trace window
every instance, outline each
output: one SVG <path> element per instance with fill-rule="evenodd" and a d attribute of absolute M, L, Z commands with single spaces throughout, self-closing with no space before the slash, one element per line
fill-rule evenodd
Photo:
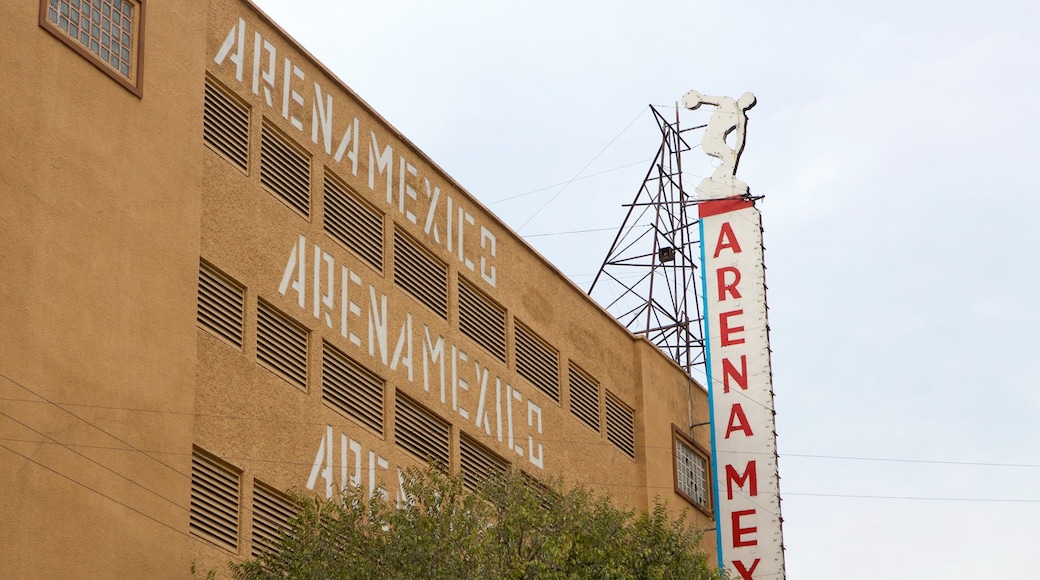
<path fill-rule="evenodd" d="M 677 493 L 701 509 L 710 512 L 709 491 L 709 473 L 707 456 L 699 450 L 697 446 L 680 432 L 678 428 L 674 428 L 675 466 L 675 485 Z"/>
<path fill-rule="evenodd" d="M 41 0 L 40 25 L 140 98 L 142 92 L 142 66 L 144 15 L 144 0 Z"/>
<path fill-rule="evenodd" d="M 192 456 L 190 514 L 189 522 L 192 534 L 205 539 L 233 552 L 237 552 L 239 521 L 239 499 L 240 471 L 229 464 L 200 449 L 194 448 Z"/>

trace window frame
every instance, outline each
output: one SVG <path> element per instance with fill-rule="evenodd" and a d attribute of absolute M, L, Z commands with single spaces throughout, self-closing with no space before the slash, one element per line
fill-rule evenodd
<path fill-rule="evenodd" d="M 131 69 L 131 74 L 129 78 L 116 70 L 108 63 L 61 29 L 57 24 L 50 21 L 47 16 L 49 5 L 49 0 L 40 0 L 38 25 L 83 57 L 101 71 L 139 98 L 143 98 L 144 58 L 146 0 L 129 0 L 132 4 L 136 4 L 136 27 L 133 33 L 132 43 L 136 44 L 136 48 L 131 48 L 131 56 L 134 65 Z"/>
<path fill-rule="evenodd" d="M 714 517 L 713 506 L 714 494 L 712 465 L 710 453 L 698 444 L 690 437 L 683 433 L 679 426 L 672 424 L 673 484 L 675 493 L 684 499 L 694 507 L 709 517 Z M 692 450 L 694 454 L 701 458 L 705 463 L 705 496 L 706 500 L 703 505 L 679 487 L 679 460 L 677 446 L 680 442 Z"/>

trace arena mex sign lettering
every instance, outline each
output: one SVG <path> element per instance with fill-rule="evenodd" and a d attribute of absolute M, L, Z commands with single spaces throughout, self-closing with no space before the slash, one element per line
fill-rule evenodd
<path fill-rule="evenodd" d="M 332 91 L 318 79 L 309 81 L 309 71 L 292 60 L 278 44 L 253 27 L 251 38 L 247 33 L 247 21 L 240 17 L 229 29 L 214 58 L 214 64 L 227 69 L 241 88 L 258 97 L 274 115 L 279 116 L 299 133 L 333 159 L 341 172 L 359 177 L 362 154 L 367 157 L 367 187 L 393 212 L 421 228 L 429 245 L 443 248 L 459 262 L 462 268 L 479 275 L 479 279 L 491 287 L 497 286 L 496 258 L 498 238 L 486 224 L 477 222 L 480 212 L 471 212 L 466 201 L 442 192 L 437 174 L 420 174 L 418 167 L 398 148 L 396 152 L 382 126 L 367 129 L 349 108 L 357 103 L 339 90 Z"/>

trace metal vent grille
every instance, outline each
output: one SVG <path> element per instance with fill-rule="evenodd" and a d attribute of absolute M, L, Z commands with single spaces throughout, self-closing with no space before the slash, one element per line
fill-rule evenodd
<path fill-rule="evenodd" d="M 309 218 L 310 204 L 310 157 L 297 148 L 286 138 L 280 135 L 268 120 L 264 119 L 262 127 L 260 180 L 262 185 L 304 216 Z"/>
<path fill-rule="evenodd" d="M 461 331 L 503 362 L 506 358 L 506 314 L 504 309 L 485 296 L 465 279 L 459 277 L 459 322 Z"/>
<path fill-rule="evenodd" d="M 297 514 L 297 509 L 294 503 L 284 494 L 258 480 L 254 480 L 252 534 L 252 542 L 251 553 L 254 558 L 258 557 L 265 553 L 277 554 L 279 542 L 283 534 L 289 532 L 290 528 L 289 521 Z"/>
<path fill-rule="evenodd" d="M 418 244 L 396 229 L 394 235 L 394 277 L 395 283 L 443 318 L 447 319 L 447 266 L 422 250 Z"/>
<path fill-rule="evenodd" d="M 509 463 L 463 433 L 460 437 L 460 462 L 464 486 L 473 490 L 483 482 L 495 475 L 503 473 L 508 469 Z"/>
<path fill-rule="evenodd" d="M 242 348 L 244 311 L 244 286 L 223 274 L 205 261 L 200 261 L 197 312 L 197 321 L 200 326 L 238 348 Z"/>
<path fill-rule="evenodd" d="M 307 366 L 308 330 L 282 314 L 261 299 L 258 305 L 257 334 L 257 358 L 261 364 L 277 373 L 290 382 L 305 390 L 307 386 Z"/>
<path fill-rule="evenodd" d="M 212 149 L 243 171 L 248 171 L 249 153 L 249 108 L 236 98 L 207 78 L 205 84 L 203 127 L 204 142 Z"/>
<path fill-rule="evenodd" d="M 398 445 L 423 460 L 436 462 L 446 467 L 450 465 L 449 458 L 450 425 L 397 390 L 395 410 L 395 440 Z"/>
<path fill-rule="evenodd" d="M 383 431 L 384 407 L 384 381 L 328 343 L 324 343 L 322 363 L 322 400 L 328 405 L 365 425 L 381 435 Z"/>
<path fill-rule="evenodd" d="M 516 365 L 518 373 L 524 377 L 558 403 L 560 399 L 559 384 L 559 360 L 557 351 L 551 347 L 530 330 L 518 322 L 515 329 Z"/>
<path fill-rule="evenodd" d="M 193 534 L 237 553 L 239 517 L 239 471 L 199 449 L 194 449 L 192 456 L 192 467 L 189 527 Z"/>
<path fill-rule="evenodd" d="M 606 402 L 607 439 L 617 447 L 631 457 L 635 458 L 634 431 L 634 412 L 607 392 Z"/>
<path fill-rule="evenodd" d="M 523 484 L 539 498 L 539 503 L 542 509 L 549 510 L 553 509 L 555 502 L 554 493 L 552 489 L 527 472 L 521 471 L 523 478 Z"/>
<path fill-rule="evenodd" d="M 334 239 L 339 242 L 380 271 L 383 267 L 383 214 L 362 201 L 352 189 L 343 183 L 326 169 L 324 179 L 324 230 Z"/>
<path fill-rule="evenodd" d="M 575 365 L 569 364 L 569 385 L 570 407 L 571 413 L 594 430 L 600 432 L 599 398 L 599 383 Z"/>

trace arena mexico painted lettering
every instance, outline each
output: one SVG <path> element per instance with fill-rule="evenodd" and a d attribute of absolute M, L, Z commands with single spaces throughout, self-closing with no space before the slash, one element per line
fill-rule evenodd
<path fill-rule="evenodd" d="M 745 580 L 784 578 L 784 570 L 775 433 L 760 213 L 750 200 L 737 198 L 703 201 L 699 204 L 708 353 L 708 379 L 711 410 L 715 507 L 720 562 Z"/>
<path fill-rule="evenodd" d="M 329 156 L 337 172 L 365 181 L 373 198 L 382 202 L 389 211 L 422 228 L 425 240 L 432 247 L 441 248 L 459 262 L 460 268 L 474 273 L 474 277 L 492 288 L 497 287 L 497 238 L 489 225 L 481 222 L 481 211 L 471 211 L 466 199 L 441 190 L 443 178 L 435 172 L 422 173 L 401 144 L 396 144 L 383 126 L 365 127 L 355 113 L 360 106 L 356 100 L 309 70 L 306 63 L 295 62 L 276 39 L 265 37 L 256 26 L 240 17 L 228 23 L 226 34 L 212 61 L 221 73 L 221 79 L 240 93 L 250 93 L 263 102 L 269 112 L 287 122 L 298 134 L 301 144 L 310 141 L 312 147 Z"/>
<path fill-rule="evenodd" d="M 277 288 L 279 294 L 295 299 L 301 310 L 332 331 L 330 338 L 338 334 L 336 345 L 350 354 L 367 355 L 387 372 L 404 371 L 403 379 L 434 395 L 443 416 L 454 416 L 489 445 L 505 449 L 507 460 L 521 461 L 538 470 L 543 469 L 546 450 L 543 445 L 543 408 L 522 390 L 510 384 L 500 363 L 491 358 L 482 360 L 479 351 L 451 342 L 437 331 L 443 320 L 434 319 L 433 326 L 404 305 L 393 303 L 373 285 L 365 283 L 358 269 L 342 258 L 337 258 L 337 250 L 323 247 L 301 235 L 290 244 L 282 276 Z M 360 474 L 365 456 L 358 442 L 341 433 L 338 455 L 333 452 L 337 441 L 329 427 L 323 434 L 306 487 L 313 489 L 319 476 L 325 479 L 326 493 L 331 495 L 333 488 L 333 461 L 340 458 L 340 486 L 365 484 Z M 367 470 L 370 474 L 391 469 L 387 459 L 369 449 Z M 391 313 L 405 311 L 399 327 L 390 327 Z M 370 493 L 384 492 L 371 474 L 368 488 Z M 348 452 L 353 454 L 352 469 L 348 472 Z"/>
<path fill-rule="evenodd" d="M 360 102 L 281 44 L 281 36 L 269 35 L 246 17 L 231 18 L 220 33 L 210 69 L 228 88 L 253 101 L 271 118 L 281 118 L 285 129 L 314 153 L 326 156 L 326 163 L 357 186 L 390 214 L 421 228 L 424 244 L 458 261 L 459 269 L 492 289 L 498 286 L 498 246 L 494 223 L 487 223 L 464 195 L 453 193 L 440 172 L 422 169 L 423 164 L 393 130 L 378 122 L 367 126 Z M 295 299 L 302 310 L 339 336 L 330 337 L 349 353 L 366 354 L 388 371 L 405 370 L 407 382 L 419 385 L 427 392 L 436 393 L 441 407 L 434 411 L 471 424 L 471 430 L 508 459 L 541 470 L 548 450 L 543 447 L 543 415 L 541 405 L 505 379 L 506 370 L 494 360 L 486 361 L 463 345 L 451 344 L 437 329 L 438 319 L 429 324 L 408 309 L 399 329 L 390 327 L 391 314 L 406 310 L 361 278 L 365 268 L 356 269 L 333 248 L 325 248 L 302 235 L 296 240 L 286 241 L 287 257 L 277 292 Z M 309 490 L 324 485 L 327 496 L 350 485 L 366 485 L 370 494 L 403 496 L 403 471 L 374 448 L 365 448 L 352 432 L 336 432 L 330 424 L 315 432 L 317 449 L 306 485 Z"/>

